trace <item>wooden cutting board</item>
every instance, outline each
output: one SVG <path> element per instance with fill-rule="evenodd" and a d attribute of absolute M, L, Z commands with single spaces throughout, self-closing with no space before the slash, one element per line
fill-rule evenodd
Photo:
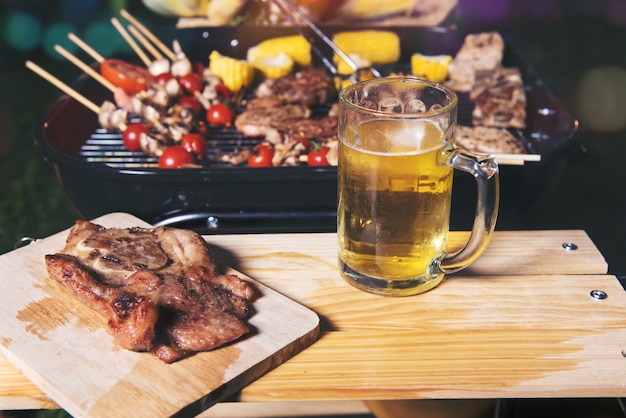
<path fill-rule="evenodd" d="M 148 353 L 136 353 L 118 348 L 106 330 L 104 318 L 80 304 L 65 288 L 48 278 L 44 260 L 46 254 L 57 252 L 63 248 L 68 231 L 64 231 L 0 256 L 0 314 L 4 320 L 0 323 L 0 351 L 51 398 L 73 416 L 107 417 L 116 416 L 150 417 L 179 415 L 195 415 L 242 388 L 314 342 L 319 334 L 319 318 L 316 313 L 237 271 L 228 270 L 253 283 L 258 293 L 249 322 L 253 332 L 234 344 L 209 352 L 199 353 L 169 366 Z M 115 213 L 93 220 L 100 225 L 110 227 L 150 226 L 129 214 Z"/>

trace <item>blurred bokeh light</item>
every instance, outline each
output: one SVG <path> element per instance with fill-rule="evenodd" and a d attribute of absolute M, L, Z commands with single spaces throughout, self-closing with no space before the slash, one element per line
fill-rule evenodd
<path fill-rule="evenodd" d="M 588 130 L 606 133 L 614 132 L 626 128 L 626 68 L 611 65 L 607 66 L 596 67 L 583 74 L 576 93 L 576 107 L 579 114 L 581 125 Z"/>
<path fill-rule="evenodd" d="M 64 18 L 72 22 L 83 22 L 92 17 L 97 11 L 99 4 L 99 0 L 61 0 L 60 14 Z"/>
<path fill-rule="evenodd" d="M 67 35 L 70 33 L 76 33 L 76 27 L 66 22 L 55 22 L 50 25 L 44 30 L 42 44 L 43 48 L 48 55 L 57 59 L 65 59 L 53 49 L 55 45 L 59 45 L 72 53 L 74 53 L 79 49 L 74 43 L 69 40 Z"/>
<path fill-rule="evenodd" d="M 102 21 L 97 21 L 90 25 L 86 28 L 82 39 L 96 51 L 104 57 L 107 58 L 114 56 L 121 53 L 130 53 L 133 51 L 111 23 L 110 20 L 104 20 Z"/>
<path fill-rule="evenodd" d="M 8 45 L 14 49 L 22 52 L 34 50 L 39 44 L 42 34 L 42 26 L 38 17 L 30 13 L 18 10 L 12 10 L 7 14 L 4 29 L 4 36 Z"/>

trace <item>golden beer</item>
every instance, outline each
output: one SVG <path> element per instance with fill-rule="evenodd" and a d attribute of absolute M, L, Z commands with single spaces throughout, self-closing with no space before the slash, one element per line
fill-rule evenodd
<path fill-rule="evenodd" d="M 346 129 L 340 139 L 338 173 L 339 198 L 338 207 L 338 227 L 341 269 L 349 280 L 358 280 L 367 278 L 363 286 L 406 290 L 416 294 L 416 286 L 421 286 L 423 291 L 435 286 L 443 277 L 439 270 L 431 267 L 445 255 L 448 233 L 453 169 L 443 161 L 443 150 L 449 143 L 439 128 L 429 121 L 410 119 L 374 119 Z M 379 280 L 384 283 L 372 283 Z"/>
<path fill-rule="evenodd" d="M 499 171 L 497 162 L 493 156 L 475 154 L 453 145 L 459 97 L 444 85 L 413 77 L 396 76 L 362 80 L 344 88 L 339 94 L 338 224 L 339 262 L 341 276 L 350 284 L 367 292 L 391 296 L 413 295 L 432 289 L 442 281 L 445 275 L 460 271 L 472 264 L 484 251 L 494 231 L 499 199 Z M 473 175 L 477 185 L 474 223 L 466 245 L 454 253 L 446 254 L 454 169 Z"/>

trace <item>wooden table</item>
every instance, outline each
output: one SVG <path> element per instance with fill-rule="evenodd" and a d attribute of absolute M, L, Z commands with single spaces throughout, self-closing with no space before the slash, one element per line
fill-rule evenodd
<path fill-rule="evenodd" d="M 403 298 L 382 297 L 358 291 L 345 283 L 337 272 L 336 234 L 291 234 L 206 236 L 219 260 L 315 311 L 321 318 L 321 337 L 313 345 L 243 389 L 238 397 L 242 402 L 283 401 L 478 398 L 573 397 L 626 397 L 626 293 L 616 278 L 606 274 L 608 264 L 585 233 L 576 229 L 559 231 L 497 231 L 488 250 L 470 269 L 446 279 L 440 286 L 425 294 Z M 0 409 L 55 408 L 55 404 L 6 360 L 0 358 Z M 452 232 L 450 247 L 462 246 L 466 233 Z M 604 300 L 592 295 L 605 294 Z"/>

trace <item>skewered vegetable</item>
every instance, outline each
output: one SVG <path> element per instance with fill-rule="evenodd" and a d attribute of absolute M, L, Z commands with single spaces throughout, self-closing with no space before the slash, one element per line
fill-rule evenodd
<path fill-rule="evenodd" d="M 251 64 L 244 60 L 240 60 L 222 55 L 217 51 L 213 50 L 209 56 L 209 70 L 216 76 L 222 79 L 224 85 L 234 92 L 238 91 L 243 87 L 249 87 L 254 79 L 254 68 Z"/>

